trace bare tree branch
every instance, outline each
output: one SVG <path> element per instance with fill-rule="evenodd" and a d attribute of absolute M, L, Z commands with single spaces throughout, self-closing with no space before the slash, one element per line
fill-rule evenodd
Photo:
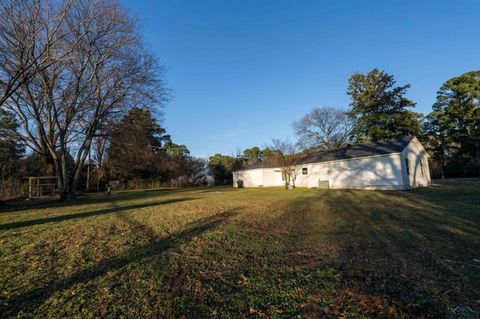
<path fill-rule="evenodd" d="M 290 185 L 294 188 L 295 186 L 295 181 L 298 174 L 298 170 L 297 163 L 300 156 L 299 150 L 297 146 L 298 144 L 293 143 L 287 140 L 273 139 L 271 146 L 267 147 L 266 153 L 266 157 L 280 167 L 285 185 L 286 190 Z"/>
<path fill-rule="evenodd" d="M 329 107 L 315 108 L 301 119 L 293 123 L 293 127 L 297 136 L 298 136 L 300 145 L 305 148 L 320 148 L 330 150 L 337 148 L 348 142 L 351 131 L 354 125 L 346 113 L 346 112 L 340 109 Z"/>
<path fill-rule="evenodd" d="M 15 113 L 23 128 L 20 138 L 32 149 L 53 161 L 61 192 L 65 196 L 73 195 L 84 164 L 98 130 L 109 122 L 123 116 L 131 107 L 139 106 L 150 108 L 161 106 L 166 96 L 162 79 L 163 70 L 153 55 L 145 49 L 135 21 L 118 2 L 91 0 L 47 1 L 10 0 L 1 4 L 0 9 L 8 18 L 8 22 L 0 22 L 0 65 L 0 105 Z M 67 161 L 73 155 L 75 166 L 69 171 Z"/>

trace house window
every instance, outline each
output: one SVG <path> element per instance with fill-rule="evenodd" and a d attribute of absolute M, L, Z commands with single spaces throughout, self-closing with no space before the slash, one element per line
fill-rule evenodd
<path fill-rule="evenodd" d="M 308 175 L 308 168 L 302 168 L 302 175 Z"/>
<path fill-rule="evenodd" d="M 405 160 L 406 167 L 406 171 L 408 177 L 410 174 L 409 161 L 407 157 Z"/>
<path fill-rule="evenodd" d="M 426 175 L 424 173 L 423 160 L 420 160 L 420 163 L 422 176 L 423 177 Z"/>

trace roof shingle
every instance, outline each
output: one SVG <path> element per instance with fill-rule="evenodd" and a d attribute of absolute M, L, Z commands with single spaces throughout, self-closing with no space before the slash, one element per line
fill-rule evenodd
<path fill-rule="evenodd" d="M 299 160 L 301 164 L 339 160 L 382 155 L 402 152 L 405 147 L 409 144 L 412 139 L 411 135 L 387 140 L 383 140 L 374 142 L 354 144 L 349 146 L 330 151 L 322 151 L 313 153 Z"/>

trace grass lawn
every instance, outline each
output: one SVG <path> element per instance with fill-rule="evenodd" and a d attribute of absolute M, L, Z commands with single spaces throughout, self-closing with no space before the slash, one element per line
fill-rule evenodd
<path fill-rule="evenodd" d="M 0 219 L 0 317 L 77 317 L 81 318 L 202 317 L 235 318 L 246 317 L 281 318 L 304 317 L 310 318 L 427 317 L 476 318 L 480 310 L 480 184 L 473 183 L 443 184 L 407 192 L 353 191 L 297 189 L 286 191 L 282 189 L 239 189 L 216 187 L 115 193 L 112 198 L 86 198 L 67 204 L 56 203 L 34 208 L 1 208 Z"/>

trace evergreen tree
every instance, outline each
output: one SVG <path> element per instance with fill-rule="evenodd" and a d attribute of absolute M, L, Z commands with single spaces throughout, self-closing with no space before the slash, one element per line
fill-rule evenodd
<path fill-rule="evenodd" d="M 255 146 L 254 147 L 245 149 L 243 153 L 243 158 L 249 163 L 255 163 L 262 162 L 264 158 L 264 151 L 259 148 L 260 147 Z"/>
<path fill-rule="evenodd" d="M 451 165 L 457 164 L 456 166 L 463 171 L 450 172 L 454 174 L 471 175 L 480 175 L 480 71 L 472 71 L 451 79 L 444 83 L 437 93 L 437 100 L 433 107 L 433 111 L 427 116 L 426 135 L 430 137 L 430 144 L 433 152 L 441 162 L 443 176 L 448 159 Z"/>
<path fill-rule="evenodd" d="M 162 150 L 163 151 L 172 158 L 177 158 L 175 159 L 184 158 L 190 156 L 190 152 L 186 146 L 182 144 L 182 145 L 177 144 L 170 141 L 168 141 L 163 145 Z"/>
<path fill-rule="evenodd" d="M 15 132 L 17 132 L 19 125 L 13 114 L 2 109 L 0 109 L 0 198 L 5 194 L 5 190 L 11 182 L 11 177 L 19 174 L 19 160 L 24 156 L 24 146 L 19 142 Z M 1 199 L 0 204 L 2 204 Z"/>
<path fill-rule="evenodd" d="M 19 141 L 18 136 L 14 133 L 18 131 L 19 125 L 14 115 L 11 113 L 4 110 L 0 109 L 0 173 L 3 178 L 14 175 L 16 171 L 15 167 L 23 156 L 25 150 L 23 145 Z"/>
<path fill-rule="evenodd" d="M 108 166 L 114 177 L 127 179 L 132 177 L 147 178 L 157 175 L 159 162 L 157 155 L 162 152 L 162 143 L 170 141 L 170 136 L 165 134 L 165 129 L 161 127 L 153 117 L 150 111 L 146 109 L 137 108 L 133 108 L 121 121 L 112 128 L 111 133 L 110 144 L 107 151 Z"/>
<path fill-rule="evenodd" d="M 415 103 L 404 97 L 410 85 L 400 86 L 395 86 L 396 82 L 393 76 L 383 71 L 374 69 L 367 74 L 355 73 L 350 77 L 347 94 L 351 97 L 350 110 L 348 113 L 354 122 L 354 127 L 352 131 L 352 137 L 357 140 L 369 139 L 372 140 L 389 139 L 394 137 L 406 135 L 418 135 L 421 128 L 420 119 L 423 115 L 418 113 L 408 110 L 409 107 L 415 107 Z"/>
<path fill-rule="evenodd" d="M 214 177 L 216 184 L 231 184 L 233 179 L 232 172 L 240 167 L 241 159 L 230 156 L 220 154 L 216 154 L 210 157 L 209 160 L 208 167 Z"/>

